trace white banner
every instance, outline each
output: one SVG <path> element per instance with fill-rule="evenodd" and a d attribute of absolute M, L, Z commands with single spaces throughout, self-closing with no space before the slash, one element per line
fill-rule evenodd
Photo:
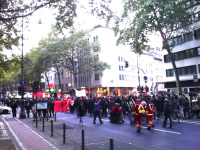
<path fill-rule="evenodd" d="M 47 102 L 45 103 L 37 103 L 37 109 L 47 109 Z M 35 103 L 34 108 L 36 108 L 36 104 Z"/>
<path fill-rule="evenodd" d="M 84 89 L 79 91 L 77 90 L 75 90 L 76 94 L 77 97 L 86 96 L 86 93 Z"/>

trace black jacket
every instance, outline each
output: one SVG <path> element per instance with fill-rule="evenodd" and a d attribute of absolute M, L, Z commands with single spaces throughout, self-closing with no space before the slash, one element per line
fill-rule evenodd
<path fill-rule="evenodd" d="M 171 102 L 167 101 L 165 101 L 164 104 L 164 112 L 165 114 L 169 114 L 172 113 L 172 107 Z"/>

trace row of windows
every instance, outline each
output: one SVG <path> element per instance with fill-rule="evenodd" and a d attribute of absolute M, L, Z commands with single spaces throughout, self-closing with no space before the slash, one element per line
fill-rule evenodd
<path fill-rule="evenodd" d="M 66 79 L 71 77 L 71 72 L 70 71 L 66 71 L 65 74 Z M 55 74 L 55 80 L 57 80 L 57 74 Z M 63 77 L 63 74 L 60 74 L 62 79 L 63 79 L 64 75 Z M 50 81 L 52 80 L 52 76 L 49 77 Z"/>
<path fill-rule="evenodd" d="M 196 39 L 200 39 L 200 29 L 196 30 L 195 29 L 193 34 L 193 32 L 186 33 L 182 35 L 177 36 L 173 38 L 169 41 L 169 45 L 173 45 L 171 44 L 176 45 L 177 45 L 181 44 L 185 42 L 191 41 L 195 38 Z M 200 17 L 200 11 L 199 13 L 199 19 Z"/>
<path fill-rule="evenodd" d="M 175 61 L 178 60 L 179 60 L 195 57 L 200 56 L 200 47 L 195 47 L 197 48 L 194 48 L 186 50 L 179 52 L 174 53 L 172 54 Z M 165 63 L 170 62 L 171 62 L 171 60 L 169 56 L 170 55 L 165 55 L 164 58 Z"/>
<path fill-rule="evenodd" d="M 119 74 L 119 80 L 124 80 L 131 81 L 135 81 L 135 76 L 126 75 L 122 74 Z"/>
<path fill-rule="evenodd" d="M 118 56 L 118 61 L 121 62 L 125 62 L 125 58 Z"/>
<path fill-rule="evenodd" d="M 197 72 L 196 65 L 192 65 L 194 66 L 189 66 L 185 67 L 177 68 L 178 72 L 178 75 L 185 75 L 196 74 Z M 170 77 L 174 76 L 174 70 L 173 69 L 169 69 L 167 70 L 166 71 L 166 77 Z"/>

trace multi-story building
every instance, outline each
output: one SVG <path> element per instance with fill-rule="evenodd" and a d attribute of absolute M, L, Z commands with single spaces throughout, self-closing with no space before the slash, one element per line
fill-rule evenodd
<path fill-rule="evenodd" d="M 200 79 L 200 29 L 197 28 L 190 32 L 174 37 L 172 40 L 175 45 L 175 46 L 172 51 L 173 52 L 173 56 L 178 70 L 180 82 L 182 90 L 184 93 L 193 92 L 198 92 L 199 90 L 200 81 L 194 82 L 194 78 Z M 166 72 L 164 80 L 165 84 L 165 88 L 166 88 L 177 93 L 176 79 L 175 78 L 174 72 L 171 61 L 168 54 L 166 54 L 165 56 L 164 54 L 165 70 Z M 200 12 L 198 8 L 195 13 L 194 13 L 192 17 L 192 21 L 190 25 L 192 28 L 193 24 L 198 24 L 200 21 Z M 195 1 L 189 3 L 187 7 L 190 9 L 190 7 L 199 7 L 200 2 L 199 0 L 195 0 Z"/>
<path fill-rule="evenodd" d="M 149 87 L 149 91 L 155 92 L 155 88 L 156 86 L 158 91 L 159 89 L 163 90 L 164 89 L 161 84 L 157 85 L 156 83 L 162 81 L 164 73 L 163 66 L 162 55 L 157 52 L 153 51 L 147 52 L 140 55 L 136 54 L 131 51 L 131 47 L 126 45 L 116 45 L 117 37 L 114 36 L 113 30 L 106 28 L 101 27 L 92 31 L 90 34 L 91 36 L 90 42 L 98 41 L 101 46 L 101 51 L 98 55 L 99 60 L 107 63 L 112 67 L 109 69 L 104 71 L 101 77 L 98 72 L 94 74 L 91 78 L 85 74 L 82 73 L 77 75 L 77 79 L 76 88 L 79 89 L 85 88 L 86 94 L 94 96 L 109 95 L 122 95 L 137 94 L 137 87 L 139 84 L 144 87 L 147 86 Z M 70 72 L 66 70 L 61 77 L 62 87 L 65 94 L 69 94 L 70 89 L 72 84 L 73 78 Z M 55 86 L 56 92 L 59 92 L 58 81 L 55 73 L 51 72 L 49 75 L 50 83 L 53 83 Z M 128 61 L 129 66 L 127 69 L 125 66 L 125 61 Z M 147 76 L 148 80 L 145 84 L 144 76 Z M 48 88 L 46 82 L 46 90 Z"/>

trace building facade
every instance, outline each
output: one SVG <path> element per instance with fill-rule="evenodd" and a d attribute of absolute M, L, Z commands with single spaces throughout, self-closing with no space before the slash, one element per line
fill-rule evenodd
<path fill-rule="evenodd" d="M 200 77 L 200 26 L 198 25 L 194 30 L 183 34 L 180 34 L 173 38 L 172 41 L 175 45 L 175 46 L 172 51 L 176 66 L 178 70 L 179 77 L 182 90 L 183 93 L 196 92 L 200 91 L 199 84 L 200 86 L 200 81 L 198 80 Z M 165 72 L 165 79 L 164 77 L 165 86 L 168 90 L 169 91 L 173 91 L 177 93 L 176 85 L 176 81 L 171 61 L 168 54 L 166 54 L 165 56 L 164 54 Z M 200 23 L 200 13 L 199 8 L 200 1 L 196 0 L 188 4 L 188 9 L 195 7 L 197 7 L 196 11 L 191 17 L 192 21 L 190 25 L 193 29 L 195 23 L 195 25 L 196 25 Z"/>
<path fill-rule="evenodd" d="M 85 89 L 87 95 L 94 96 L 98 96 L 127 95 L 134 94 L 134 95 L 138 94 L 137 89 L 139 85 L 145 89 L 145 85 L 149 87 L 149 92 L 154 92 L 154 93 L 160 89 L 163 91 L 164 87 L 161 83 L 157 85 L 157 83 L 163 80 L 164 73 L 162 55 L 152 50 L 148 52 L 144 52 L 144 53 L 140 55 L 136 54 L 131 51 L 131 47 L 126 45 L 116 45 L 117 37 L 114 36 L 113 30 L 106 28 L 101 27 L 92 31 L 90 34 L 91 35 L 90 42 L 98 41 L 101 46 L 101 51 L 98 55 L 98 59 L 101 61 L 106 62 L 112 67 L 104 71 L 102 77 L 97 71 L 91 78 L 86 74 L 81 73 L 77 75 L 76 89 Z M 73 81 L 73 77 L 70 72 L 66 70 L 63 73 L 63 75 L 61 75 L 62 89 L 65 96 L 69 94 L 72 87 Z M 48 76 L 51 84 L 52 82 L 55 86 L 55 92 L 59 92 L 58 81 L 55 72 L 50 72 Z M 125 61 L 128 61 L 129 66 L 127 69 L 125 66 Z M 148 78 L 145 83 L 144 76 Z M 46 89 L 48 89 L 47 81 L 46 83 Z"/>

